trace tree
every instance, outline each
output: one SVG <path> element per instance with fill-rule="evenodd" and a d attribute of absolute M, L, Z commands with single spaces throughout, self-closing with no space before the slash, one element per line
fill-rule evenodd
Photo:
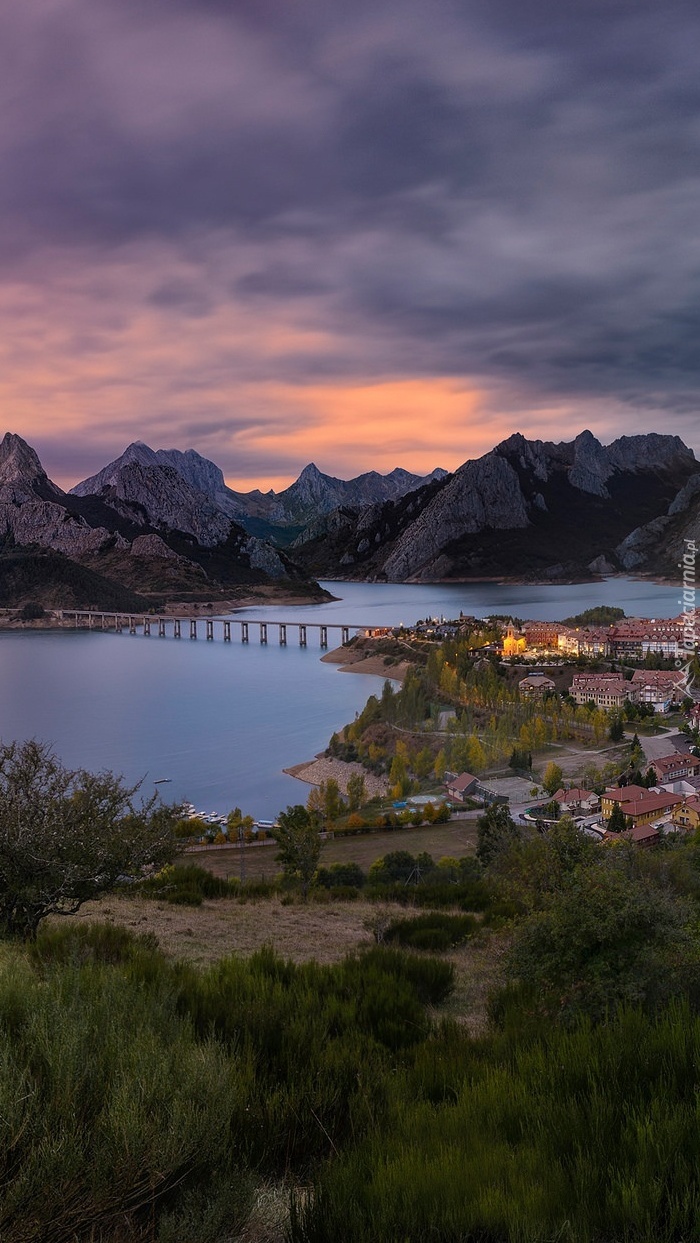
<path fill-rule="evenodd" d="M 343 805 L 337 780 L 335 778 L 329 777 L 326 782 L 321 784 L 321 792 L 323 796 L 323 809 L 326 820 L 331 822 L 337 820 L 342 811 Z"/>
<path fill-rule="evenodd" d="M 347 793 L 349 810 L 352 812 L 356 811 L 366 800 L 366 796 L 365 777 L 360 773 L 354 772 L 348 777 L 347 784 Z"/>
<path fill-rule="evenodd" d="M 536 1010 L 563 1024 L 583 1014 L 602 1021 L 621 1003 L 657 1009 L 675 995 L 696 995 L 700 952 L 690 908 L 652 878 L 629 869 L 626 856 L 604 851 L 562 873 L 559 885 L 543 898 L 542 908 L 518 925 L 505 965 L 507 973 L 531 990 Z"/>
<path fill-rule="evenodd" d="M 174 857 L 175 827 L 182 809 L 161 804 L 156 795 L 138 808 L 133 801 L 140 785 L 128 787 L 110 771 L 97 774 L 65 768 L 44 744 L 30 741 L 0 746 L 0 930 L 26 940 L 34 940 L 40 921 L 50 914 L 75 914 L 84 903 L 113 888 L 121 877 L 139 874 L 147 865 L 162 867 Z"/>
<path fill-rule="evenodd" d="M 542 784 L 547 793 L 552 795 L 561 787 L 563 774 L 561 767 L 552 760 L 547 765 L 542 780 Z"/>
<path fill-rule="evenodd" d="M 447 765 L 446 753 L 444 749 L 441 749 L 436 756 L 433 770 L 436 778 L 441 781 L 443 781 Z"/>
<path fill-rule="evenodd" d="M 243 815 L 239 807 L 235 807 L 227 816 L 227 829 L 229 834 L 230 840 L 237 840 L 252 832 L 255 822 L 253 816 L 249 815 Z"/>
<path fill-rule="evenodd" d="M 511 817 L 506 804 L 492 804 L 484 814 L 477 819 L 477 843 L 476 856 L 480 863 L 485 867 L 492 863 L 501 852 L 505 850 L 520 837 L 520 832 Z"/>
<path fill-rule="evenodd" d="M 627 826 L 627 820 L 622 810 L 620 803 L 615 803 L 610 817 L 608 821 L 607 828 L 608 832 L 613 833 L 620 833 L 626 830 Z"/>
<path fill-rule="evenodd" d="M 609 739 L 614 742 L 618 742 L 622 740 L 624 736 L 624 727 L 622 717 L 618 714 L 613 714 L 611 718 L 608 734 Z"/>
<path fill-rule="evenodd" d="M 299 880 L 303 899 L 306 900 L 309 888 L 319 861 L 322 846 L 318 813 L 307 810 L 303 805 L 294 805 L 279 814 L 277 826 L 272 830 L 272 836 L 280 848 L 275 859 L 281 863 L 285 876 Z"/>

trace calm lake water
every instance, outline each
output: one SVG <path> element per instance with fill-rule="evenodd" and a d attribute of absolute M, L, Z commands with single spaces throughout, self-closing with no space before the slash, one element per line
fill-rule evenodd
<path fill-rule="evenodd" d="M 381 686 L 379 679 L 340 673 L 334 665 L 321 663 L 317 635 L 309 631 L 309 647 L 299 648 L 296 632 L 289 632 L 287 647 L 280 647 L 273 629 L 267 646 L 260 646 L 256 629 L 251 631 L 250 643 L 242 646 L 235 627 L 233 642 L 165 638 L 79 632 L 0 632 L 0 737 L 5 741 L 33 737 L 49 742 L 68 766 L 114 770 L 131 782 L 144 778 L 143 791 L 152 793 L 154 780 L 170 778 L 159 790 L 167 800 L 190 799 L 201 811 L 226 813 L 234 804 L 258 817 L 271 818 L 288 803 L 305 801 L 307 788 L 280 771 L 324 749 L 332 732 L 352 718 Z M 558 619 L 599 603 L 618 604 L 629 615 L 672 616 L 680 612 L 678 588 L 619 578 L 602 583 L 543 587 L 476 583 L 465 586 L 422 586 L 324 583 L 340 600 L 321 605 L 242 610 L 235 615 L 243 618 L 340 622 L 351 625 L 409 623 L 425 616 L 513 612 L 522 618 Z"/>

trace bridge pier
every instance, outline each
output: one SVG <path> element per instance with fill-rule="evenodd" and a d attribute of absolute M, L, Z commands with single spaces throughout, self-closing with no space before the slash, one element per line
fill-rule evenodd
<path fill-rule="evenodd" d="M 224 621 L 223 626 L 223 637 L 225 642 L 231 642 L 231 625 L 230 621 Z"/>
<path fill-rule="evenodd" d="M 197 639 L 197 620 L 191 617 L 189 625 L 189 635 L 190 639 Z"/>
<path fill-rule="evenodd" d="M 249 627 L 248 622 L 243 621 L 245 622 L 241 622 L 241 639 L 242 643 L 249 643 Z"/>
<path fill-rule="evenodd" d="M 136 627 L 135 620 L 133 616 L 129 616 L 128 620 L 129 630 L 129 634 L 136 634 Z"/>
<path fill-rule="evenodd" d="M 179 639 L 181 638 L 181 620 L 177 617 L 174 621 L 174 638 Z"/>
<path fill-rule="evenodd" d="M 144 617 L 143 622 L 143 626 L 144 636 L 150 636 L 151 632 L 151 622 L 149 618 Z"/>
<path fill-rule="evenodd" d="M 307 628 L 305 624 L 299 624 L 299 644 L 302 648 L 307 646 Z"/>
<path fill-rule="evenodd" d="M 115 633 L 121 633 L 123 628 L 123 619 L 119 615 L 115 615 Z"/>
<path fill-rule="evenodd" d="M 214 638 L 214 633 L 213 626 L 214 624 L 212 619 L 206 619 L 206 639 L 211 642 Z"/>
<path fill-rule="evenodd" d="M 280 622 L 279 627 L 279 641 L 280 645 L 286 646 L 287 642 L 287 629 L 286 624 Z"/>
<path fill-rule="evenodd" d="M 159 637 L 166 637 L 166 624 L 164 618 L 159 618 L 158 625 L 158 633 Z"/>
<path fill-rule="evenodd" d="M 343 626 L 342 629 L 342 644 L 345 644 L 349 642 L 349 627 Z"/>
<path fill-rule="evenodd" d="M 328 647 L 328 637 L 327 626 L 321 624 L 320 629 L 320 645 L 323 649 Z"/>
<path fill-rule="evenodd" d="M 260 637 L 260 644 L 267 644 L 267 623 L 261 622 L 259 623 Z"/>

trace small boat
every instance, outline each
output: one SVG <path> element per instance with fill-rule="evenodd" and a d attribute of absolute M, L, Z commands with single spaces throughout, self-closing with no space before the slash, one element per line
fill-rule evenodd
<path fill-rule="evenodd" d="M 165 779 L 155 779 L 153 783 L 157 785 L 160 784 L 168 783 L 172 781 L 172 779 L 167 778 Z"/>

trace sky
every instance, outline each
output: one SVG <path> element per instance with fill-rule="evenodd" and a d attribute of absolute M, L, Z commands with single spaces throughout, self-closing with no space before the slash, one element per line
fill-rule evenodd
<path fill-rule="evenodd" d="M 232 487 L 285 487 L 308 461 L 341 478 L 369 470 L 454 468 L 516 431 L 546 439 L 568 439 L 587 426 L 603 440 L 651 430 L 675 433 L 700 451 L 700 7 L 692 0 L 145 0 L 26 0 L 0 7 L 0 397 L 4 426 L 35 446 L 49 475 L 65 488 L 97 470 L 137 438 L 156 448 L 194 448 L 219 463 Z"/>

